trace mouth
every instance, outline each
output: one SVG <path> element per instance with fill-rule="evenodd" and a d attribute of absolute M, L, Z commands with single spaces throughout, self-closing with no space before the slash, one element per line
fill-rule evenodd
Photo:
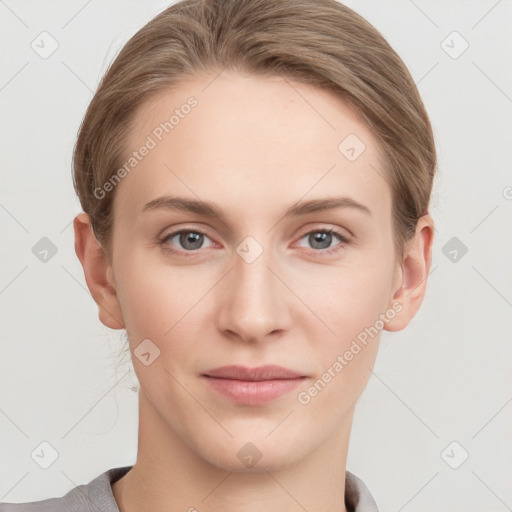
<path fill-rule="evenodd" d="M 258 405 L 270 402 L 290 392 L 309 377 L 302 374 L 280 366 L 272 365 L 250 368 L 238 365 L 233 365 L 212 369 L 201 375 L 210 388 L 237 403 L 245 405 Z"/>

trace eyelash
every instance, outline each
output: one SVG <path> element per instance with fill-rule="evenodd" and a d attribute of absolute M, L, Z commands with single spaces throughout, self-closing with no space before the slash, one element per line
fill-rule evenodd
<path fill-rule="evenodd" d="M 166 242 L 170 239 L 174 238 L 177 235 L 184 233 L 195 233 L 209 238 L 207 234 L 198 229 L 182 229 L 166 235 L 158 240 L 159 245 L 161 245 L 164 250 L 175 255 L 187 257 L 194 257 L 196 252 L 200 249 L 186 251 L 177 250 L 169 247 Z M 301 236 L 300 240 L 312 234 L 323 233 L 327 233 L 332 234 L 339 238 L 340 242 L 343 244 L 349 244 L 350 240 L 345 235 L 333 228 L 327 229 L 318 229 L 310 231 Z M 336 253 L 341 250 L 341 244 L 339 244 L 330 249 L 318 250 L 312 249 L 312 251 L 324 255 L 328 255 Z"/>

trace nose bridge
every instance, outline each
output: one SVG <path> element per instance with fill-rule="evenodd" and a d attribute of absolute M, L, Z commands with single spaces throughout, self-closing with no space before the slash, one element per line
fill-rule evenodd
<path fill-rule="evenodd" d="M 219 329 L 233 331 L 245 340 L 256 340 L 264 337 L 274 331 L 283 329 L 286 325 L 285 300 L 283 287 L 279 280 L 270 269 L 274 267 L 276 259 L 269 248 L 265 247 L 253 237 L 247 237 L 236 247 L 236 251 L 233 255 L 232 269 L 222 291 L 222 307 L 219 317 Z"/>

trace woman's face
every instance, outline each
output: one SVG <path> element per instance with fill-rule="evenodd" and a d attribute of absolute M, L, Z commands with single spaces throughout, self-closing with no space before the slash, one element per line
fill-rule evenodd
<path fill-rule="evenodd" d="M 251 467 L 277 468 L 292 464 L 349 433 L 355 403 L 365 386 L 376 356 L 380 332 L 400 311 L 392 296 L 401 285 L 400 264 L 394 252 L 391 189 L 384 179 L 383 161 L 373 135 L 347 106 L 330 93 L 276 77 L 271 79 L 225 73 L 202 80 L 197 79 L 150 100 L 137 114 L 127 141 L 126 161 L 133 157 L 115 188 L 112 276 L 129 341 L 144 408 L 140 426 L 146 445 L 172 438 L 208 462 L 228 470 L 249 471 Z M 275 364 L 292 372 L 295 377 L 282 373 L 218 373 L 213 370 L 234 365 L 249 369 Z"/>

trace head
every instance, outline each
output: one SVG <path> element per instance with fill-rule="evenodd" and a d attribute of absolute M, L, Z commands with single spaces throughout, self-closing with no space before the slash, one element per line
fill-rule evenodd
<path fill-rule="evenodd" d="M 424 296 L 431 256 L 433 229 L 429 203 L 436 163 L 432 129 L 416 87 L 404 64 L 373 26 L 336 0 L 218 0 L 184 0 L 166 9 L 130 39 L 105 74 L 82 122 L 74 154 L 74 184 L 84 212 L 75 218 L 76 250 L 103 323 L 114 329 L 125 329 L 143 399 L 172 437 L 209 463 L 225 469 L 247 470 L 237 453 L 247 442 L 259 448 L 264 467 L 278 467 L 298 461 L 349 430 L 353 410 L 373 367 L 381 331 L 403 330 L 417 312 Z M 273 363 L 296 371 L 302 378 L 292 391 L 258 405 L 237 402 L 211 387 L 211 369 L 228 365 L 256 367 Z M 290 418 L 275 428 L 291 410 Z"/>

